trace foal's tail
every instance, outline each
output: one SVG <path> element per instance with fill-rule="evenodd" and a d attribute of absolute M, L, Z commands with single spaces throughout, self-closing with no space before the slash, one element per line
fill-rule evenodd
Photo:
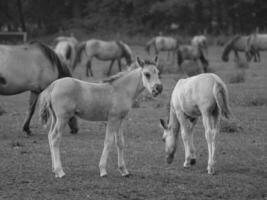
<path fill-rule="evenodd" d="M 155 45 L 155 37 L 153 38 L 146 43 L 145 49 L 148 54 L 149 54 L 150 48 L 152 45 Z"/>
<path fill-rule="evenodd" d="M 50 116 L 51 111 L 52 113 L 51 102 L 51 90 L 53 89 L 52 85 L 50 85 L 41 93 L 39 101 L 40 101 L 40 105 L 39 114 L 41 122 L 43 126 L 47 126 L 48 121 Z"/>
<path fill-rule="evenodd" d="M 221 113 L 225 118 L 229 119 L 231 115 L 230 106 L 229 108 L 228 92 L 226 86 L 223 84 L 225 83 L 217 82 L 217 80 L 213 88 L 213 93 L 218 107 Z"/>

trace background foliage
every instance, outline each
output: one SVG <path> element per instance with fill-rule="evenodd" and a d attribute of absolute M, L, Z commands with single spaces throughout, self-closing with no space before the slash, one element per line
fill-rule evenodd
<path fill-rule="evenodd" d="M 222 34 L 249 33 L 256 30 L 257 26 L 263 32 L 266 28 L 266 23 L 265 21 L 267 9 L 267 1 L 261 0 L 89 0 L 11 0 L 0 0 L 0 26 L 8 26 L 9 30 L 20 28 L 27 31 L 32 35 L 37 35 L 57 32 L 63 30 L 78 28 L 83 28 L 89 31 L 122 32 L 130 35 L 138 33 L 145 34 L 149 33 L 168 32 L 172 31 L 176 33 L 191 34 L 205 33 L 214 34 Z M 177 28 L 172 29 L 170 24 L 175 24 Z"/>

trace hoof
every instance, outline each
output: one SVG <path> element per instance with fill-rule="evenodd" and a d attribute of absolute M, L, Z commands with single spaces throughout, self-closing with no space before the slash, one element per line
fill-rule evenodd
<path fill-rule="evenodd" d="M 207 170 L 209 175 L 215 175 L 215 169 L 210 167 L 209 166 Z"/>
<path fill-rule="evenodd" d="M 65 174 L 63 170 L 59 170 L 55 172 L 55 177 L 57 178 L 61 178 L 65 176 Z"/>
<path fill-rule="evenodd" d="M 128 173 L 126 174 L 122 174 L 122 176 L 128 178 L 132 176 L 132 174 Z"/>
<path fill-rule="evenodd" d="M 102 173 L 101 172 L 100 177 L 107 177 L 107 173 Z"/>
<path fill-rule="evenodd" d="M 196 163 L 196 159 L 194 158 L 190 160 L 190 165 L 195 165 Z"/>
<path fill-rule="evenodd" d="M 78 133 L 79 129 L 78 128 L 77 129 L 73 129 L 69 132 L 74 135 Z"/>
<path fill-rule="evenodd" d="M 23 132 L 25 133 L 25 136 L 29 137 L 27 136 L 32 136 L 33 135 L 30 129 L 28 128 L 23 128 Z"/>

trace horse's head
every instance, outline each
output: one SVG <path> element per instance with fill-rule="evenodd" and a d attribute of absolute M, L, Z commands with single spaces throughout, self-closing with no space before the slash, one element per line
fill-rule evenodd
<path fill-rule="evenodd" d="M 121 48 L 122 52 L 122 57 L 124 57 L 128 66 L 132 64 L 133 60 L 133 54 L 131 48 L 125 43 L 121 41 L 117 41 L 118 46 Z"/>
<path fill-rule="evenodd" d="M 176 138 L 178 134 L 176 132 L 175 134 L 175 129 L 173 129 L 169 124 L 168 126 L 167 122 L 162 119 L 160 119 L 160 126 L 161 126 L 163 130 L 163 134 L 162 139 L 165 144 L 165 148 L 166 158 L 168 164 L 171 164 L 174 158 L 174 157 L 176 150 L 176 144 L 177 138 Z"/>
<path fill-rule="evenodd" d="M 157 68 L 158 64 L 158 60 L 157 55 L 154 60 L 154 62 L 149 61 L 145 61 L 137 57 L 137 63 L 140 68 L 141 68 L 142 80 L 143 85 L 154 97 L 161 93 L 163 89 L 163 86 L 160 80 L 159 75 L 159 71 Z"/>

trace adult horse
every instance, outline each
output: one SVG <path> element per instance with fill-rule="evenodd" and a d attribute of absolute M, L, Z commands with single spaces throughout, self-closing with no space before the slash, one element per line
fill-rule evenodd
<path fill-rule="evenodd" d="M 208 146 L 208 165 L 207 169 L 209 174 L 214 174 L 215 170 L 214 166 L 215 162 L 214 158 L 215 156 L 215 139 L 216 135 L 219 131 L 219 126 L 221 115 L 229 119 L 230 113 L 228 102 L 228 91 L 224 82 L 216 75 L 211 73 L 206 74 L 202 74 L 185 79 L 180 79 L 173 90 L 170 101 L 169 112 L 169 119 L 167 123 L 161 119 L 161 125 L 164 131 L 163 138 L 165 145 L 166 158 L 168 163 L 172 163 L 176 150 L 178 137 L 180 129 L 185 151 L 185 158 L 184 167 L 189 167 L 196 163 L 196 151 L 193 140 L 193 129 L 197 122 L 198 117 L 202 116 L 204 128 L 205 128 L 205 135 Z"/>
<path fill-rule="evenodd" d="M 92 63 L 91 65 L 92 60 L 94 57 L 100 60 L 107 61 L 107 60 L 111 60 L 111 62 L 108 70 L 107 75 L 110 75 L 113 64 L 116 59 L 118 62 L 118 67 L 120 72 L 121 70 L 121 58 L 125 58 L 127 65 L 131 64 L 133 60 L 133 55 L 132 51 L 129 46 L 125 43 L 121 41 L 105 41 L 93 39 L 87 41 L 80 44 L 77 51 L 77 54 L 73 67 L 74 70 L 77 65 L 82 60 L 83 63 L 86 62 L 86 75 L 89 76 L 89 71 L 91 76 L 93 76 L 92 67 Z M 85 57 L 84 61 L 81 57 Z"/>
<path fill-rule="evenodd" d="M 202 49 L 203 49 L 204 53 L 207 55 L 205 55 L 207 58 L 208 54 L 208 49 L 207 40 L 206 36 L 202 35 L 197 35 L 193 37 L 191 41 L 191 45 L 196 46 Z"/>
<path fill-rule="evenodd" d="M 227 63 L 229 59 L 229 55 L 233 50 L 235 57 L 236 60 L 240 60 L 238 52 L 244 52 L 247 60 L 248 61 L 250 60 L 248 52 L 249 52 L 248 43 L 249 36 L 245 36 L 237 35 L 227 42 L 224 48 L 222 56 L 222 60 Z M 260 57 L 259 51 L 255 50 L 251 50 L 251 55 L 254 55 L 254 61 L 258 61 L 258 60 Z"/>
<path fill-rule="evenodd" d="M 180 45 L 177 50 L 177 62 L 178 66 L 180 69 L 181 71 L 181 66 L 185 59 L 186 60 L 192 60 L 197 62 L 197 63 L 201 62 L 202 66 L 202 70 L 203 72 L 207 72 L 207 68 L 209 64 L 209 62 L 205 55 L 203 51 L 199 46 L 187 45 Z"/>
<path fill-rule="evenodd" d="M 77 39 L 73 37 L 69 37 L 59 36 L 61 37 L 57 37 L 54 41 L 56 42 L 55 49 L 54 48 L 55 51 L 61 59 L 68 67 L 71 71 L 73 69 L 74 59 L 75 61 L 76 55 L 76 51 L 78 43 Z"/>
<path fill-rule="evenodd" d="M 69 119 L 75 116 L 82 118 L 89 121 L 107 121 L 106 133 L 103 152 L 99 164 L 101 178 L 107 175 L 106 167 L 108 156 L 112 146 L 114 139 L 117 146 L 118 154 L 118 166 L 122 176 L 130 175 L 125 165 L 123 147 L 124 149 L 124 141 L 122 129 L 123 120 L 131 109 L 134 99 L 146 88 L 154 97 L 161 93 L 163 87 L 159 78 L 159 71 L 157 68 L 157 59 L 153 62 L 140 60 L 137 56 L 137 62 L 138 68 L 131 71 L 120 72 L 119 75 L 115 75 L 109 79 L 107 79 L 102 83 L 90 83 L 72 78 L 66 78 L 55 81 L 42 93 L 41 97 L 40 116 L 45 125 L 50 115 L 52 117 L 50 130 L 48 135 L 52 161 L 52 169 L 56 177 L 63 177 L 65 174 L 62 168 L 59 149 L 61 139 L 64 128 Z"/>
<path fill-rule="evenodd" d="M 0 45 L 0 95 L 13 95 L 28 91 L 30 91 L 29 108 L 23 125 L 23 129 L 29 136 L 31 132 L 29 127 L 32 116 L 34 112 L 37 100 L 40 93 L 51 83 L 55 80 L 63 77 L 67 77 L 71 76 L 69 69 L 63 64 L 61 62 L 55 52 L 47 46 L 39 42 L 32 42 L 28 44 L 12 46 L 6 45 Z"/>
<path fill-rule="evenodd" d="M 267 34 L 251 34 L 248 38 L 247 44 L 248 56 L 248 60 L 250 61 L 252 57 L 254 52 L 256 52 L 258 53 L 258 60 L 260 63 L 260 54 L 257 52 L 261 51 L 266 51 L 267 49 Z"/>
<path fill-rule="evenodd" d="M 175 52 L 177 49 L 179 45 L 179 43 L 177 39 L 171 37 L 157 36 L 155 37 L 154 37 L 146 43 L 145 49 L 149 55 L 150 51 L 150 47 L 151 49 L 152 45 L 155 51 L 156 56 L 158 56 L 160 51 L 164 51 L 173 52 L 173 57 L 174 59 Z"/>

